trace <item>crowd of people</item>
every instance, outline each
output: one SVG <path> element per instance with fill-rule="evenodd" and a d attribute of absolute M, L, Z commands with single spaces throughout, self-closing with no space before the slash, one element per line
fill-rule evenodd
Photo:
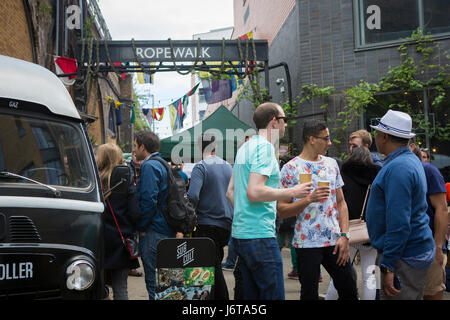
<path fill-rule="evenodd" d="M 443 176 L 429 161 L 429 152 L 416 146 L 410 115 L 390 109 L 373 128 L 376 132 L 374 140 L 380 156 L 368 150 L 373 144 L 372 134 L 365 130 L 358 130 L 349 136 L 349 156 L 344 162 L 325 155 L 332 143 L 327 122 L 320 120 L 308 120 L 303 123 L 303 150 L 279 163 L 275 147 L 283 136 L 287 125 L 285 113 L 277 103 L 263 103 L 255 109 L 253 118 L 258 134 L 247 138 L 237 152 L 233 166 L 216 155 L 216 142 L 214 135 L 202 134 L 196 144 L 202 154 L 202 161 L 196 163 L 186 184 L 187 196 L 196 210 L 198 224 L 192 236 L 211 238 L 216 246 L 215 283 L 212 295 L 217 301 L 230 299 L 222 269 L 233 270 L 235 278 L 235 299 L 256 300 L 285 300 L 284 276 L 281 249 L 287 245 L 291 250 L 292 270 L 287 276 L 300 281 L 300 300 L 318 300 L 322 266 L 332 278 L 325 299 L 367 300 L 384 299 L 442 299 L 445 288 L 449 222 L 447 209 L 448 197 Z M 118 223 L 123 234 L 130 236 L 137 233 L 149 300 L 155 297 L 156 245 L 162 239 L 187 236 L 171 229 L 164 217 L 168 192 L 168 173 L 161 161 L 150 161 L 161 157 L 159 137 L 150 131 L 143 131 L 135 134 L 130 182 L 127 194 L 111 194 L 106 201 L 105 238 L 105 268 L 116 299 L 128 299 L 126 280 L 130 270 L 136 270 L 138 261 L 129 258 L 117 230 Z M 123 163 L 120 148 L 111 143 L 96 148 L 96 158 L 104 190 L 109 189 L 112 168 Z M 349 220 L 361 218 L 366 221 L 370 242 L 350 246 Z M 358 256 L 361 267 L 363 293 L 359 293 L 354 263 Z M 224 262 L 224 246 L 228 246 L 228 256 Z"/>

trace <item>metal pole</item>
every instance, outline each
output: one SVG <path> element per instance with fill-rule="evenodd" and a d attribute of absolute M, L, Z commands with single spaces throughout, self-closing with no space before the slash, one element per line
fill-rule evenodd
<path fill-rule="evenodd" d="M 270 94 L 270 85 L 269 72 L 268 61 L 265 61 L 265 87 L 267 88 L 267 92 L 269 96 Z"/>
<path fill-rule="evenodd" d="M 423 89 L 424 107 L 424 120 L 427 124 L 429 120 L 429 114 L 428 116 L 429 108 L 429 104 L 427 90 L 426 88 Z M 431 154 L 430 143 L 429 130 L 426 130 L 425 133 L 425 138 L 426 148 L 428 148 L 430 154 Z"/>
<path fill-rule="evenodd" d="M 80 22 L 81 39 L 84 39 L 84 1 L 86 0 L 80 0 L 79 4 L 80 6 L 80 12 L 81 12 L 80 16 L 81 24 Z"/>
<path fill-rule="evenodd" d="M 60 22 L 60 1 L 56 1 L 56 45 L 55 43 L 56 51 L 56 55 L 59 56 L 59 40 Z"/>

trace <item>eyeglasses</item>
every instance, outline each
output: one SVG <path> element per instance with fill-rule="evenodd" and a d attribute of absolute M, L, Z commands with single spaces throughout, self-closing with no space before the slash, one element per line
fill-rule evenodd
<path fill-rule="evenodd" d="M 328 142 L 329 141 L 331 141 L 331 138 L 329 136 L 325 137 L 312 136 L 318 139 L 321 139 Z"/>
<path fill-rule="evenodd" d="M 287 121 L 287 117 L 285 116 L 278 116 L 280 117 L 276 117 L 274 118 L 278 120 L 282 119 L 286 122 Z"/>

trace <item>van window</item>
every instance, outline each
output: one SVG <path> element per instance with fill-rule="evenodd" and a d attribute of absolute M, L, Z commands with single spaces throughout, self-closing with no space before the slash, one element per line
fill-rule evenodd
<path fill-rule="evenodd" d="M 86 188 L 90 186 L 93 181 L 93 175 L 89 164 L 88 151 L 81 127 L 62 122 L 5 114 L 0 114 L 0 171 L 5 171 L 24 176 L 45 184 L 65 187 Z M 28 184 L 32 182 L 17 178 L 19 179 L 8 179 L 8 182 Z M 2 178 L 1 183 L 6 183 Z"/>

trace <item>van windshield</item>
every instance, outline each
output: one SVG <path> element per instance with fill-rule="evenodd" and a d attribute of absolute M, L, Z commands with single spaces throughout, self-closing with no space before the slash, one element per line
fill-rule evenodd
<path fill-rule="evenodd" d="M 93 183 L 93 175 L 89 163 L 89 154 L 81 128 L 67 123 L 8 114 L 0 114 L 0 171 L 5 171 L 24 176 L 45 184 L 65 187 L 86 188 Z M 33 184 L 26 180 L 18 178 L 17 180 L 11 179 L 6 180 L 0 179 L 0 183 L 14 183 Z"/>

